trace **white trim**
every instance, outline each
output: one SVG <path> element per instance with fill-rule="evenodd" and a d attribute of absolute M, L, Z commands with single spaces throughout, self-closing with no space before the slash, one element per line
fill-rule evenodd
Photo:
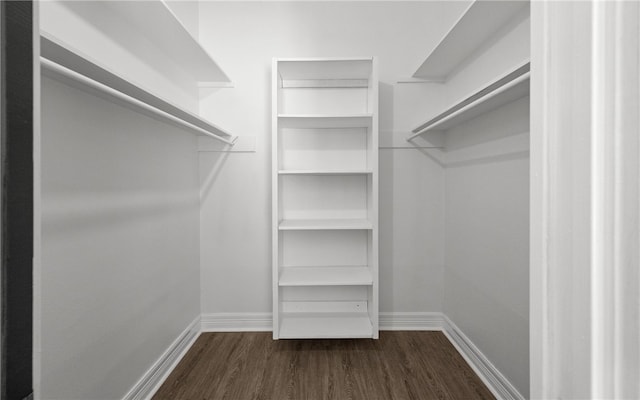
<path fill-rule="evenodd" d="M 525 398 L 473 343 L 447 316 L 443 314 L 443 332 L 458 351 L 493 394 L 499 399 L 510 400 L 524 400 Z"/>
<path fill-rule="evenodd" d="M 201 320 L 202 332 L 236 332 L 259 331 L 272 331 L 272 313 L 212 313 L 208 314 L 202 314 Z"/>
<path fill-rule="evenodd" d="M 380 330 L 387 331 L 438 331 L 443 330 L 444 315 L 439 312 L 379 312 L 379 318 Z"/>
<path fill-rule="evenodd" d="M 123 400 L 136 400 L 149 399 L 153 396 L 190 348 L 198 337 L 201 331 L 200 328 L 201 317 L 197 316 L 189 325 L 176 339 L 123 398 Z"/>

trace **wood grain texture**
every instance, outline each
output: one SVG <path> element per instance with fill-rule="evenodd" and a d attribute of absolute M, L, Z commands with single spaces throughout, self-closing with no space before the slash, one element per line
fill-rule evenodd
<path fill-rule="evenodd" d="M 491 393 L 441 332 L 381 332 L 379 340 L 360 339 L 338 340 L 286 340 L 272 341 L 270 332 L 216 333 L 203 333 L 154 396 L 154 400 L 204 399 L 257 400 L 337 400 L 474 399 L 495 399 Z"/>

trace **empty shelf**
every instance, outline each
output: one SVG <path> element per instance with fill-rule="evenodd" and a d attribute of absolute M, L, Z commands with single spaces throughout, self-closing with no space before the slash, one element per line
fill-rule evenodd
<path fill-rule="evenodd" d="M 296 219 L 292 220 L 282 220 L 279 224 L 279 230 L 369 230 L 373 229 L 372 223 L 365 219 Z"/>
<path fill-rule="evenodd" d="M 102 4 L 110 8 L 132 24 L 146 37 L 150 39 L 170 57 L 181 61 L 181 65 L 198 81 L 230 82 L 229 78 L 202 46 L 187 30 L 170 9 L 163 1 L 115 1 L 103 2 Z"/>
<path fill-rule="evenodd" d="M 370 268 L 362 266 L 325 266 L 323 267 L 285 267 L 281 270 L 279 282 L 279 286 L 333 286 L 362 285 L 371 285 L 373 280 Z"/>
<path fill-rule="evenodd" d="M 279 126 L 285 128 L 367 128 L 371 126 L 372 122 L 372 114 L 342 115 L 311 115 L 289 114 L 278 114 L 278 122 Z"/>
<path fill-rule="evenodd" d="M 277 174 L 284 175 L 367 175 L 374 173 L 370 170 L 279 170 Z"/>
<path fill-rule="evenodd" d="M 434 130 L 446 130 L 452 127 L 511 102 L 528 95 L 529 93 L 529 73 L 530 63 L 525 64 L 475 93 L 456 103 L 441 113 L 413 129 L 414 134 L 406 139 L 410 140 L 423 133 Z"/>
<path fill-rule="evenodd" d="M 413 75 L 415 78 L 430 79 L 440 81 L 446 80 L 451 72 L 471 55 L 503 27 L 507 25 L 520 11 L 529 5 L 527 1 L 497 1 L 475 0 L 433 50 Z"/>
<path fill-rule="evenodd" d="M 351 313 L 335 314 L 325 313 L 310 313 L 302 314 L 284 313 L 281 315 L 279 339 L 294 338 L 373 338 L 373 332 L 372 325 L 368 315 L 364 313 L 353 314 Z"/>
<path fill-rule="evenodd" d="M 278 65 L 278 71 L 282 80 L 368 80 L 372 72 L 372 58 L 325 58 L 321 59 L 277 59 Z"/>

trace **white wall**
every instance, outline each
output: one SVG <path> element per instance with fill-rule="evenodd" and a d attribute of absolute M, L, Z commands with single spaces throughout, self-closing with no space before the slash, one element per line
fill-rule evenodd
<path fill-rule="evenodd" d="M 433 46 L 465 3 L 407 2 L 207 2 L 200 4 L 200 39 L 204 46 L 229 73 L 235 85 L 233 89 L 201 90 L 201 113 L 239 135 L 254 135 L 257 139 L 257 151 L 253 153 L 200 153 L 200 177 L 202 188 L 201 229 L 202 313 L 267 313 L 271 312 L 270 217 L 270 132 L 271 104 L 270 69 L 272 57 L 327 57 L 378 56 L 380 75 L 380 135 L 390 135 L 394 132 L 407 133 L 417 121 L 411 117 L 417 109 L 427 113 L 428 105 L 440 102 L 438 89 L 433 85 L 397 85 L 396 80 L 410 76 L 421 63 L 428 47 Z M 441 311 L 444 255 L 443 172 L 441 165 L 426 152 L 415 150 L 380 150 L 380 312 Z"/>
<path fill-rule="evenodd" d="M 175 127 L 138 114 L 131 110 L 46 77 L 42 80 L 42 196 L 41 339 L 41 399 L 110 399 L 121 398 L 191 322 L 199 315 L 199 271 L 198 250 L 199 212 L 196 149 L 196 137 Z"/>
<path fill-rule="evenodd" d="M 121 399 L 200 314 L 199 271 L 199 197 L 197 139 L 194 135 L 166 122 L 140 114 L 123 103 L 83 91 L 83 86 L 66 84 L 43 75 L 41 91 L 41 199 L 41 224 L 35 231 L 41 230 L 40 263 L 35 265 L 36 291 L 34 381 L 36 399 Z M 166 62 L 166 57 L 132 26 L 124 23 L 103 4 L 96 2 L 42 2 L 40 6 L 41 28 L 81 52 L 148 89 L 189 109 L 198 109 L 195 82 L 186 78 L 175 60 Z"/>
<path fill-rule="evenodd" d="M 444 288 L 444 312 L 516 388 L 524 397 L 529 394 L 529 179 L 529 98 L 526 97 L 452 129 L 446 136 L 446 244 Z M 503 33 L 504 37 L 483 49 L 482 54 L 462 67 L 447 85 L 450 100 L 459 100 L 527 59 L 529 54 L 529 18 L 524 15 Z"/>

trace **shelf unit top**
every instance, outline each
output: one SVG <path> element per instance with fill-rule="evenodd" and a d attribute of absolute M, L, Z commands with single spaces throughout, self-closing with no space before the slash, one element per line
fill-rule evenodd
<path fill-rule="evenodd" d="M 137 28 L 140 33 L 155 43 L 169 57 L 176 60 L 180 60 L 181 65 L 198 81 L 209 82 L 231 82 L 226 74 L 211 56 L 189 32 L 165 2 L 161 0 L 151 1 L 111 1 L 99 2 L 109 8 Z"/>
<path fill-rule="evenodd" d="M 281 220 L 278 226 L 279 230 L 370 230 L 374 228 L 370 220 L 363 219 L 292 219 L 288 220 Z"/>
<path fill-rule="evenodd" d="M 528 1 L 510 1 L 474 0 L 463 14 L 429 54 L 413 75 L 413 77 L 438 81 L 446 81 L 448 77 L 460 64 L 471 56 L 484 43 L 489 40 L 515 16 L 529 5 Z"/>
<path fill-rule="evenodd" d="M 85 84 L 96 81 L 95 87 L 110 89 L 126 97 L 130 103 L 135 104 L 139 103 L 159 112 L 164 117 L 166 113 L 169 118 L 185 127 L 190 129 L 198 134 L 215 138 L 230 144 L 237 138 L 218 126 L 153 94 L 140 86 L 119 76 L 51 35 L 43 32 L 40 37 L 41 53 L 41 58 L 48 62 L 42 64 L 44 73 L 57 78 L 68 79 L 72 74 L 81 75 L 73 78 L 78 82 Z M 67 71 L 71 71 L 70 75 Z"/>
<path fill-rule="evenodd" d="M 281 317 L 279 337 L 283 339 L 292 338 L 304 339 L 307 338 L 371 338 L 373 334 L 372 325 L 369 316 L 365 313 L 309 313 L 305 314 L 283 313 Z"/>
<path fill-rule="evenodd" d="M 421 124 L 412 130 L 414 134 L 407 138 L 408 141 L 428 131 L 439 130 L 445 130 L 476 117 L 482 114 L 493 110 L 508 103 L 528 95 L 529 89 L 530 63 L 526 63 L 497 80 L 452 105 L 434 117 Z"/>
<path fill-rule="evenodd" d="M 278 72 L 282 80 L 338 80 L 343 79 L 352 80 L 361 79 L 368 80 L 371 76 L 373 65 L 373 58 L 320 58 L 298 59 L 275 59 L 278 63 Z"/>
<path fill-rule="evenodd" d="M 281 128 L 369 128 L 372 124 L 372 114 L 335 115 L 323 115 L 301 114 L 278 114 L 278 122 Z"/>
<path fill-rule="evenodd" d="M 280 275 L 279 286 L 343 286 L 366 285 L 371 285 L 373 281 L 370 268 L 363 266 L 325 266 L 321 267 L 282 267 Z"/>

